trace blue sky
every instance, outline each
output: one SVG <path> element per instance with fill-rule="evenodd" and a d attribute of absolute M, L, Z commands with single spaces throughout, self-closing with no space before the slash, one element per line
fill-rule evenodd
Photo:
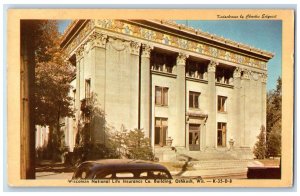
<path fill-rule="evenodd" d="M 267 89 L 268 91 L 276 88 L 277 80 L 280 75 L 281 77 L 282 55 L 282 21 L 258 20 L 249 20 L 245 21 L 233 20 L 204 21 L 180 20 L 182 21 L 175 21 L 180 24 L 184 24 L 206 32 L 212 33 L 220 36 L 258 48 L 274 53 L 276 55 L 268 62 L 268 74 Z M 70 22 L 69 20 L 59 21 L 59 31 L 63 32 Z"/>
<path fill-rule="evenodd" d="M 178 23 L 187 25 L 203 31 L 211 33 L 239 42 L 274 53 L 276 55 L 268 62 L 268 71 L 267 90 L 276 89 L 277 80 L 280 75 L 281 77 L 282 69 L 282 21 L 258 20 L 249 20 L 245 21 L 237 20 L 232 20 L 228 21 L 224 20 L 212 21 L 190 21 L 175 21 Z"/>

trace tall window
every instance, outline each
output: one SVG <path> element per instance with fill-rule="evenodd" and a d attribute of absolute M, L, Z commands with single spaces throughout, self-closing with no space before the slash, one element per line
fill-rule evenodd
<path fill-rule="evenodd" d="M 194 92 L 190 91 L 189 94 L 189 107 L 192 108 L 199 108 L 199 99 L 200 93 L 196 92 Z"/>
<path fill-rule="evenodd" d="M 168 88 L 166 87 L 160 87 L 156 86 L 155 89 L 155 104 L 158 105 L 163 106 L 167 106 L 168 104 Z"/>
<path fill-rule="evenodd" d="M 226 147 L 226 123 L 218 122 L 217 138 L 217 145 L 221 147 Z"/>
<path fill-rule="evenodd" d="M 226 112 L 226 105 L 227 97 L 223 96 L 218 96 L 218 111 L 221 112 Z"/>
<path fill-rule="evenodd" d="M 155 145 L 165 146 L 166 144 L 167 131 L 168 127 L 168 123 L 167 118 L 155 118 Z"/>
<path fill-rule="evenodd" d="M 91 97 L 91 81 L 92 80 L 88 79 L 86 80 L 85 81 L 85 98 L 87 99 Z"/>

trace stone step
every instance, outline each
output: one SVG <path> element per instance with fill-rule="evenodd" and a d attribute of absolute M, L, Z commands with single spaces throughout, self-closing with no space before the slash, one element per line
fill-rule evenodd
<path fill-rule="evenodd" d="M 252 152 L 248 149 L 233 150 L 233 151 L 226 149 L 211 150 L 201 151 L 189 151 L 183 148 L 178 148 L 175 150 L 171 148 L 157 148 L 159 149 L 155 149 L 155 154 L 159 161 L 191 161 L 212 160 L 227 160 L 248 159 L 252 159 Z"/>
<path fill-rule="evenodd" d="M 193 160 L 232 160 L 237 158 L 228 153 L 224 152 L 184 152 L 182 153 L 177 153 L 177 157 L 179 160 L 182 159 L 189 159 L 189 158 Z"/>
<path fill-rule="evenodd" d="M 202 170 L 219 169 L 226 169 L 243 168 L 247 168 L 247 165 L 252 161 L 250 160 L 211 160 L 207 161 L 192 161 L 188 163 L 190 167 L 197 170 L 202 169 Z"/>

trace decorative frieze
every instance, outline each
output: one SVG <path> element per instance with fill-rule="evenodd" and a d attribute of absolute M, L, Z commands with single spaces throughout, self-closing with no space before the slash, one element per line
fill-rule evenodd
<path fill-rule="evenodd" d="M 255 67 L 263 69 L 266 67 L 265 62 L 258 60 L 229 51 L 193 41 L 173 35 L 167 33 L 163 33 L 155 30 L 151 30 L 146 28 L 131 24 L 118 20 L 98 20 L 97 25 L 98 27 L 111 30 L 116 32 L 133 36 L 155 42 L 195 52 L 211 57 L 217 58 L 232 62 Z M 213 36 L 214 39 L 218 36 Z"/>
<path fill-rule="evenodd" d="M 70 55 L 73 51 L 86 37 L 92 30 L 94 28 L 94 24 L 91 20 L 87 22 L 85 26 L 79 33 L 72 41 L 70 44 L 69 43 L 65 49 L 66 53 L 66 54 Z"/>
<path fill-rule="evenodd" d="M 218 64 L 219 63 L 213 60 L 212 59 L 208 65 L 208 72 L 216 72 L 216 67 Z"/>
<path fill-rule="evenodd" d="M 130 48 L 131 54 L 135 55 L 139 55 L 140 51 L 141 43 L 136 42 L 132 41 L 130 43 Z"/>
<path fill-rule="evenodd" d="M 153 50 L 153 46 L 148 46 L 150 45 L 143 44 L 142 47 L 142 57 L 146 58 L 150 58 L 151 51 Z"/>
<path fill-rule="evenodd" d="M 69 55 L 79 43 L 80 44 L 83 40 L 95 26 L 100 28 L 105 29 L 122 34 L 133 36 L 139 38 L 146 39 L 150 41 L 182 49 L 187 50 L 211 57 L 220 59 L 252 67 L 254 67 L 266 70 L 267 69 L 266 62 L 259 60 L 246 56 L 239 54 L 235 54 L 234 52 L 219 48 L 214 47 L 203 43 L 199 43 L 195 41 L 190 40 L 166 33 L 163 33 L 156 30 L 151 30 L 146 28 L 131 24 L 118 20 L 99 20 L 95 21 L 89 21 L 87 24 L 67 47 L 66 51 Z M 99 47 L 105 47 L 106 40 L 107 36 L 106 37 L 99 34 L 99 42 L 93 43 Z M 213 39 L 217 38 L 213 35 Z M 230 39 L 225 42 L 230 42 Z"/>
<path fill-rule="evenodd" d="M 188 59 L 188 55 L 183 53 L 179 53 L 177 57 L 177 62 L 176 60 L 178 66 L 179 65 L 184 65 L 185 67 L 186 62 L 187 57 Z"/>

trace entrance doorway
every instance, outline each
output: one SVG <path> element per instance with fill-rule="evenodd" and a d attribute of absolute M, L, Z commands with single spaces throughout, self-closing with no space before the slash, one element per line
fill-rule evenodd
<path fill-rule="evenodd" d="M 200 149 L 200 125 L 198 124 L 189 124 L 189 150 L 192 151 L 199 151 Z"/>

